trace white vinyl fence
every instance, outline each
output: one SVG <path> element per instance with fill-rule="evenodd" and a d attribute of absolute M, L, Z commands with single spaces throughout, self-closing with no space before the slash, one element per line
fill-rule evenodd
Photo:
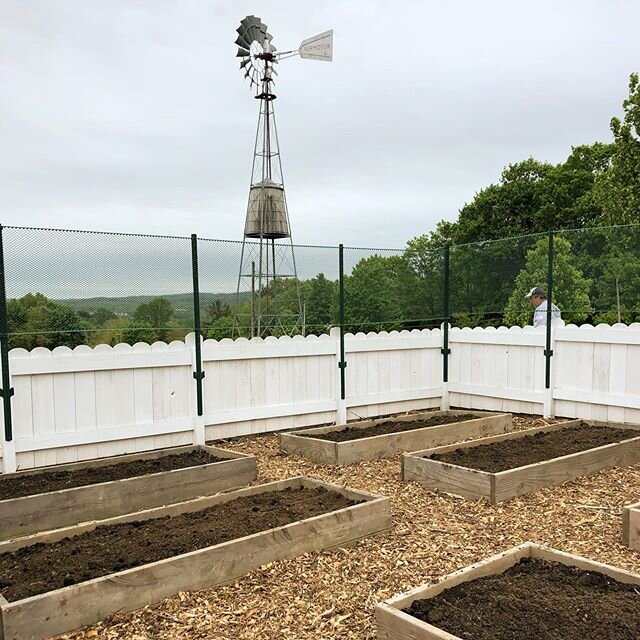
<path fill-rule="evenodd" d="M 3 470 L 23 469 L 276 430 L 349 420 L 417 409 L 450 406 L 640 423 L 640 324 L 553 328 L 552 389 L 544 390 L 545 329 L 524 328 L 450 329 L 449 383 L 442 384 L 442 331 L 436 330 L 346 335 L 346 400 L 340 400 L 339 330 L 320 336 L 204 341 L 201 348 L 204 366 L 204 417 L 196 416 L 193 335 L 184 342 L 88 347 L 25 350 L 16 348 L 10 352 L 14 441 L 2 442 Z"/>

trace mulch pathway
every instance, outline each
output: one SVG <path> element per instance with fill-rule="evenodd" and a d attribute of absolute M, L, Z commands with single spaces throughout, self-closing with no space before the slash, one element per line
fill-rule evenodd
<path fill-rule="evenodd" d="M 328 550 L 268 564 L 231 584 L 174 596 L 154 605 L 126 614 L 118 614 L 92 628 L 62 636 L 68 640 L 95 638 L 102 640 L 229 640 L 375 640 L 374 604 L 421 584 L 432 583 L 445 575 L 529 540 L 640 573 L 640 554 L 621 545 L 621 512 L 623 505 L 640 501 L 640 465 L 606 470 L 561 485 L 550 487 L 493 506 L 482 500 L 475 502 L 426 490 L 416 483 L 400 482 L 400 454 L 387 459 L 366 461 L 347 466 L 317 465 L 301 457 L 286 455 L 279 450 L 279 434 L 266 434 L 216 444 L 235 451 L 254 454 L 258 460 L 259 483 L 305 475 L 390 497 L 394 523 L 391 532 L 364 539 L 350 548 Z M 531 417 L 515 417 L 517 428 L 537 427 L 555 422 Z"/>

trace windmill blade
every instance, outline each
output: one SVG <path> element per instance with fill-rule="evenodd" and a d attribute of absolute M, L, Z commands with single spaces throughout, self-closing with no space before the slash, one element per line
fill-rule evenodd
<path fill-rule="evenodd" d="M 251 62 L 251 59 L 249 58 L 245 58 L 241 61 L 240 65 L 240 69 L 244 69 L 245 68 L 247 64 Z"/>
<path fill-rule="evenodd" d="M 264 34 L 266 33 L 266 29 L 263 31 L 257 24 L 250 29 L 250 32 L 252 37 L 252 41 L 254 40 L 262 45 L 264 41 Z"/>
<path fill-rule="evenodd" d="M 260 19 L 255 17 L 254 15 L 249 15 L 242 19 L 240 23 L 241 27 L 244 27 L 246 31 L 249 27 L 250 27 L 260 22 Z"/>
<path fill-rule="evenodd" d="M 239 35 L 241 37 L 247 42 L 250 44 L 250 40 L 248 35 L 247 35 L 249 30 L 252 25 L 250 24 L 244 24 L 242 21 L 240 26 L 236 31 Z"/>
<path fill-rule="evenodd" d="M 235 40 L 235 44 L 239 46 L 240 47 L 248 49 L 250 48 L 251 43 L 246 40 L 242 35 L 239 35 L 237 39 Z"/>
<path fill-rule="evenodd" d="M 250 56 L 250 54 L 249 50 L 242 48 L 239 47 L 237 52 L 236 57 L 246 57 Z"/>

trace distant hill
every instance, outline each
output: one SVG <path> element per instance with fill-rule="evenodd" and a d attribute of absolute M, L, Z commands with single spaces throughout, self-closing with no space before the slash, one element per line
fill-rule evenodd
<path fill-rule="evenodd" d="M 123 297 L 102 297 L 75 299 L 57 299 L 53 301 L 67 306 L 78 312 L 83 311 L 89 313 L 93 313 L 102 308 L 120 315 L 131 315 L 139 305 L 158 297 L 162 297 L 168 300 L 176 312 L 185 311 L 191 312 L 193 305 L 193 293 L 188 293 L 180 294 L 127 296 Z M 218 293 L 200 292 L 200 305 L 202 310 L 218 299 L 224 304 L 232 304 L 236 302 L 236 293 Z M 238 296 L 241 301 L 250 299 L 250 292 L 242 293 Z"/>

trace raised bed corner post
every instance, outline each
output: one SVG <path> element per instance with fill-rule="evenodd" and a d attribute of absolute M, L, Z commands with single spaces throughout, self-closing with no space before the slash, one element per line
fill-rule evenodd
<path fill-rule="evenodd" d="M 193 280 L 194 333 L 195 357 L 193 376 L 196 382 L 196 393 L 197 415 L 194 422 L 194 444 L 205 444 L 205 427 L 203 415 L 203 379 L 205 376 L 202 365 L 201 342 L 202 333 L 201 328 L 199 286 L 199 276 L 197 246 L 198 241 L 196 234 L 191 234 L 191 241 L 192 268 Z"/>
<path fill-rule="evenodd" d="M 450 246 L 448 242 L 444 245 L 443 260 L 443 344 L 441 351 L 443 358 L 443 381 L 442 385 L 441 410 L 449 410 L 450 404 L 448 386 L 448 374 L 449 356 L 451 352 L 449 345 L 450 298 Z"/>
<path fill-rule="evenodd" d="M 546 321 L 546 342 L 544 354 L 545 356 L 545 386 L 544 407 L 543 412 L 545 417 L 553 417 L 553 391 L 551 383 L 551 357 L 553 356 L 552 341 L 552 311 L 553 277 L 554 231 L 549 229 L 548 236 L 548 257 L 547 280 L 547 298 Z"/>
<path fill-rule="evenodd" d="M 344 283 L 344 249 L 343 244 L 339 244 L 339 327 L 340 331 L 339 338 L 340 358 L 338 364 L 340 371 L 340 398 L 338 403 L 337 420 L 337 424 L 346 424 L 347 420 L 346 393 L 346 387 L 345 370 L 346 366 L 344 337 L 345 329 L 345 306 Z"/>
<path fill-rule="evenodd" d="M 2 376 L 2 388 L 0 388 L 3 404 L 4 430 L 2 444 L 2 472 L 7 473 L 16 472 L 15 444 L 13 437 L 11 398 L 14 394 L 14 390 L 11 386 L 10 377 L 9 352 L 8 323 L 5 277 L 3 237 L 3 226 L 0 224 L 0 361 Z"/>

